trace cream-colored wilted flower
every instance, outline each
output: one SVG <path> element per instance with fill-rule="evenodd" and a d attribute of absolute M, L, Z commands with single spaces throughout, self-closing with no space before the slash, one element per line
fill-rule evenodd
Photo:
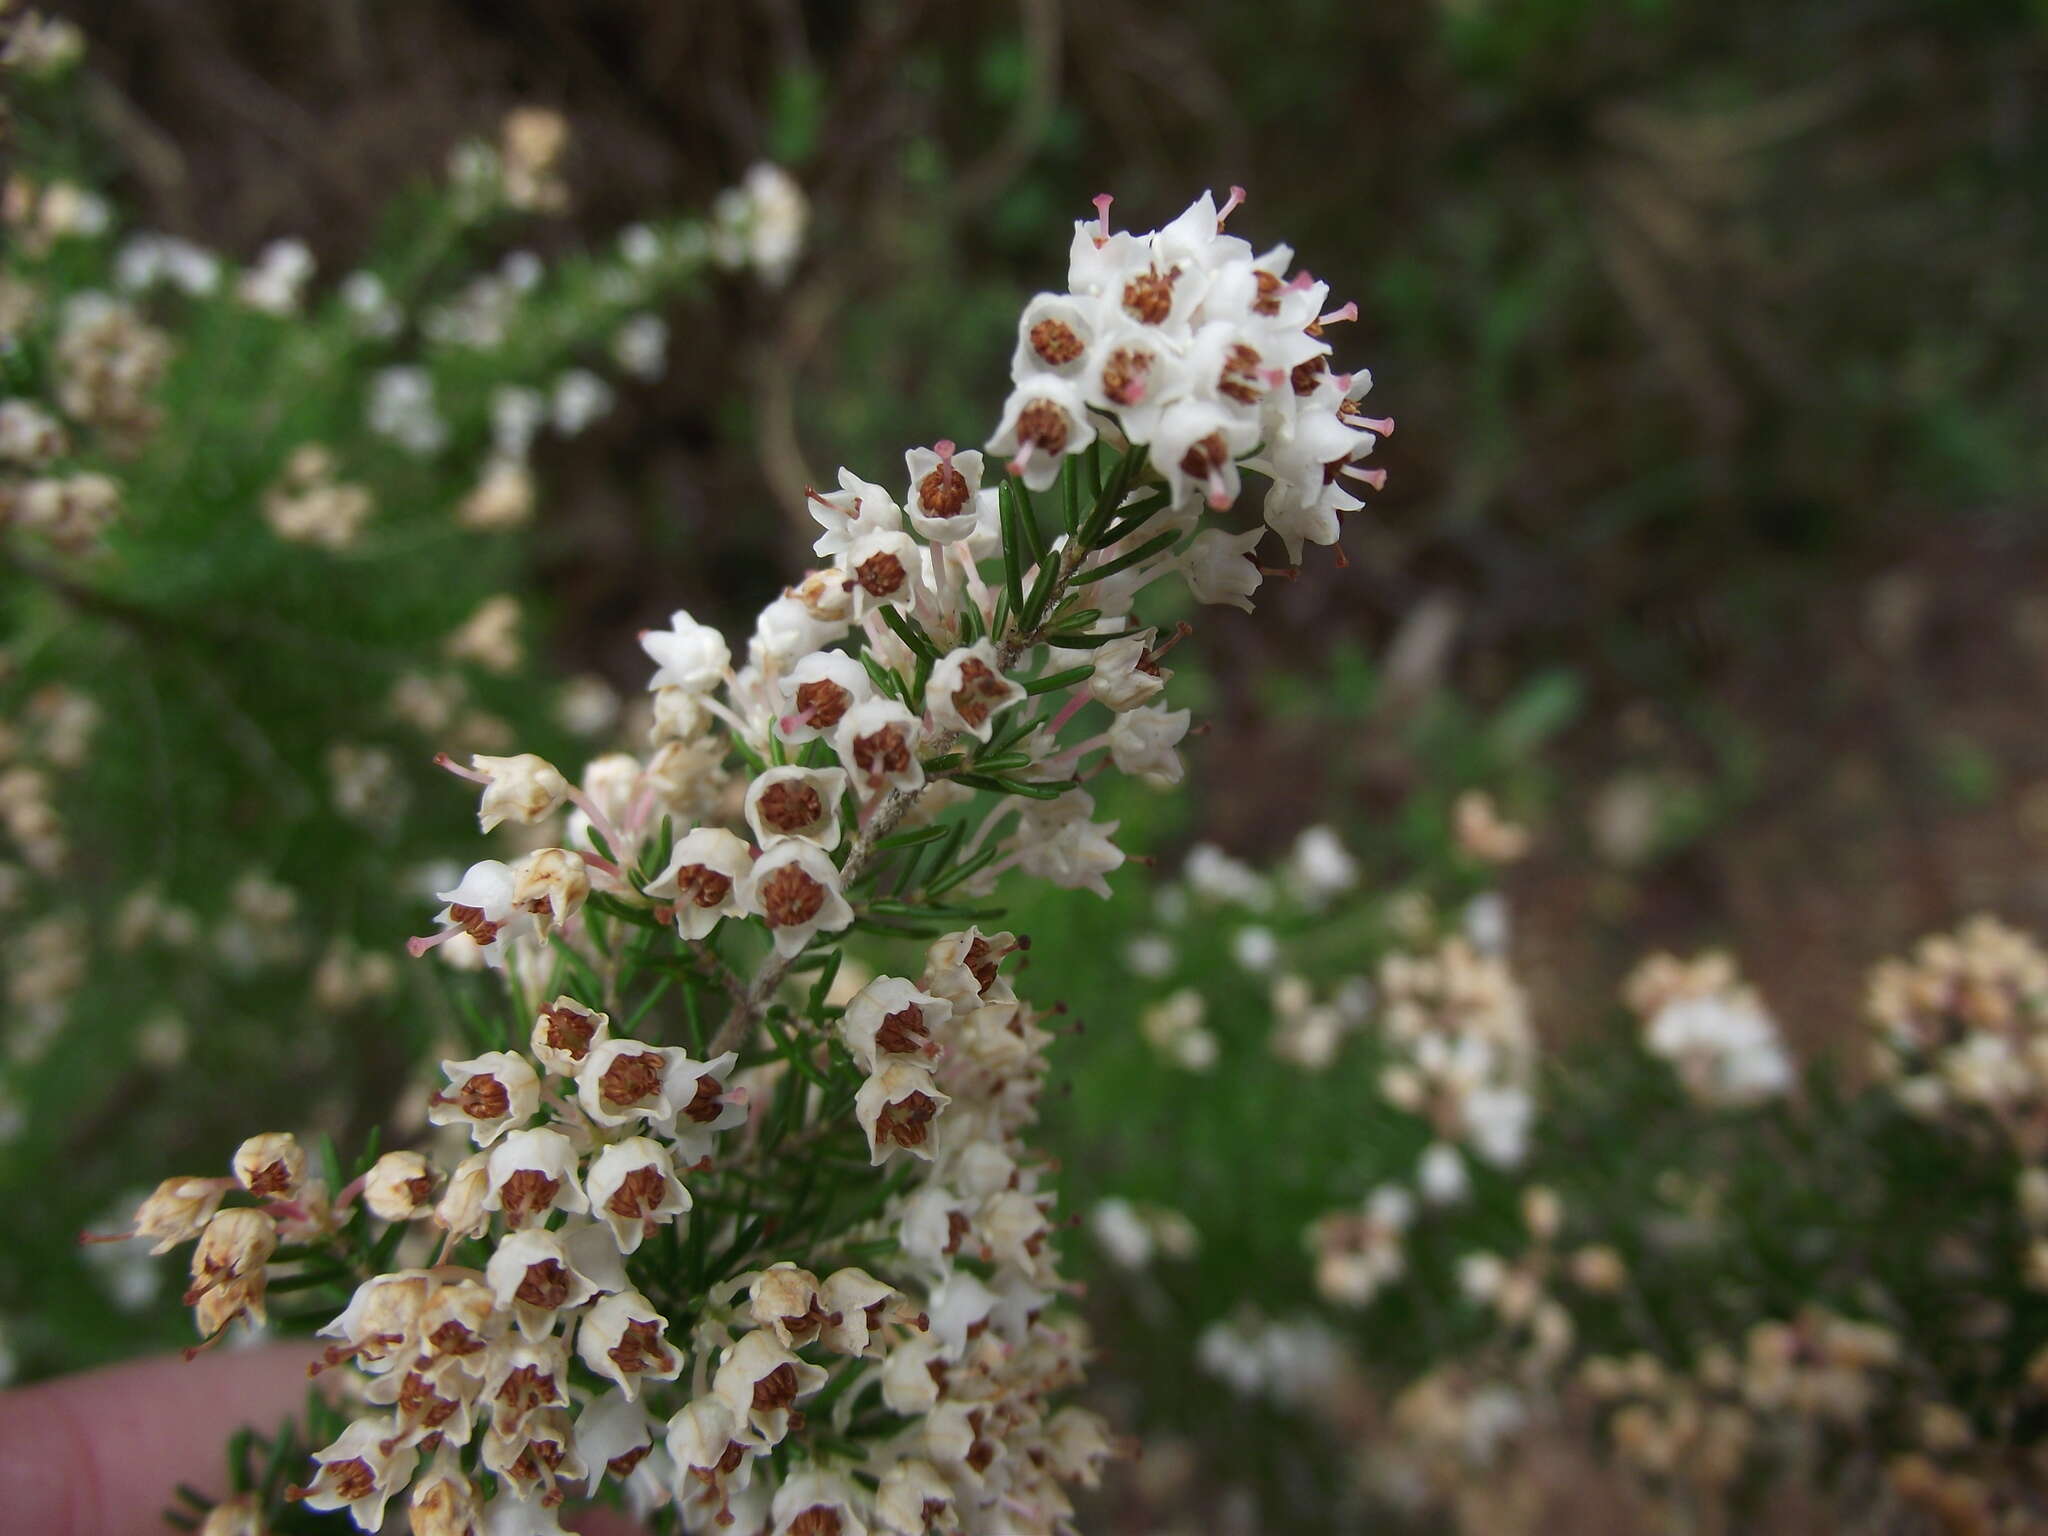
<path fill-rule="evenodd" d="M 749 1332 L 723 1353 L 713 1378 L 712 1392 L 730 1408 L 738 1422 L 751 1428 L 759 1443 L 767 1447 L 778 1445 L 789 1431 L 797 1402 L 819 1390 L 829 1377 L 826 1371 L 801 1359 L 768 1329 Z"/>
<path fill-rule="evenodd" d="M 678 609 L 672 616 L 669 630 L 644 630 L 639 637 L 642 648 L 658 666 L 648 685 L 650 691 L 672 686 L 697 695 L 710 694 L 722 684 L 730 668 L 730 651 L 722 635 L 712 628 L 698 623 L 686 612 Z"/>
<path fill-rule="evenodd" d="M 610 1039 L 609 1015 L 586 1008 L 571 997 L 564 995 L 558 997 L 537 1015 L 531 1040 L 533 1054 L 546 1070 L 560 1077 L 575 1078 L 593 1047 Z"/>
<path fill-rule="evenodd" d="M 920 1457 L 909 1456 L 893 1461 L 882 1477 L 875 1496 L 875 1517 L 889 1536 L 924 1536 L 928 1532 L 949 1529 L 957 1496 L 953 1487 L 932 1463 Z"/>
<path fill-rule="evenodd" d="M 873 1356 L 881 1353 L 880 1337 L 886 1324 L 900 1324 L 923 1331 L 928 1319 L 912 1310 L 899 1291 L 857 1267 L 846 1267 L 833 1272 L 819 1286 L 818 1302 L 825 1315 L 818 1338 L 826 1349 L 850 1356 Z"/>
<path fill-rule="evenodd" d="M 913 792 L 924 786 L 926 775 L 917 751 L 923 728 L 917 716 L 895 700 L 875 698 L 854 705 L 841 720 L 833 736 L 834 746 L 863 798 L 872 798 L 891 791 Z"/>
<path fill-rule="evenodd" d="M 675 842 L 668 864 L 659 877 L 645 888 L 648 895 L 672 904 L 678 932 L 685 940 L 706 939 L 723 917 L 740 913 L 740 889 L 753 864 L 752 849 L 737 835 L 722 828 L 697 827 Z"/>
<path fill-rule="evenodd" d="M 753 1433 L 747 1417 L 753 1400 L 751 1392 L 743 1405 L 735 1409 L 723 1396 L 702 1394 L 669 1418 L 665 1441 L 666 1450 L 686 1488 L 691 1482 L 723 1499 L 748 1487 L 754 1468 Z M 771 1397 L 782 1387 L 779 1378 L 768 1389 Z"/>
<path fill-rule="evenodd" d="M 839 767 L 812 769 L 792 765 L 767 769 L 751 782 L 745 800 L 745 817 L 764 851 L 771 851 L 779 844 L 791 838 L 830 852 L 841 840 L 840 807 L 847 788 L 847 770 Z"/>
<path fill-rule="evenodd" d="M 278 1243 L 277 1224 L 268 1213 L 238 1206 L 217 1212 L 201 1233 L 191 1261 L 191 1283 L 182 1300 L 194 1308 L 199 1334 L 210 1340 L 243 1314 L 264 1322 L 267 1264 Z"/>
<path fill-rule="evenodd" d="M 1528 850 L 1529 836 L 1527 830 L 1501 817 L 1491 796 L 1480 790 L 1469 790 L 1460 795 L 1453 809 L 1454 830 L 1460 849 L 1473 858 L 1492 864 L 1506 864 L 1522 858 Z"/>
<path fill-rule="evenodd" d="M 770 1330 L 786 1347 L 798 1348 L 815 1340 L 822 1326 L 835 1318 L 821 1306 L 817 1276 L 789 1261 L 779 1261 L 754 1276 L 748 1288 L 748 1308 L 754 1325 Z"/>
<path fill-rule="evenodd" d="M 931 1141 L 933 1123 L 952 1098 L 938 1088 L 930 1070 L 904 1057 L 888 1061 L 859 1088 L 855 1100 L 855 1113 L 869 1141 L 872 1163 L 879 1165 L 900 1149 L 928 1162 L 933 1156 Z"/>
<path fill-rule="evenodd" d="M 291 1490 L 291 1496 L 314 1511 L 347 1511 L 361 1530 L 374 1532 L 382 1528 L 387 1501 L 410 1482 L 418 1457 L 412 1446 L 395 1446 L 395 1421 L 388 1417 L 367 1417 L 352 1422 L 332 1444 L 312 1454 L 319 1471 L 311 1484 Z"/>
<path fill-rule="evenodd" d="M 457 505 L 455 517 L 459 526 L 478 532 L 491 532 L 523 526 L 532 520 L 537 501 L 537 490 L 532 471 L 520 460 L 499 456 L 489 460 L 475 485 Z"/>
<path fill-rule="evenodd" d="M 795 1473 L 776 1491 L 770 1508 L 775 1536 L 869 1536 L 869 1529 L 859 1513 L 866 1503 L 846 1473 L 811 1470 Z"/>
<path fill-rule="evenodd" d="M 531 753 L 523 753 L 507 757 L 473 755 L 470 765 L 485 786 L 479 806 L 479 825 L 486 834 L 508 819 L 523 825 L 536 824 L 559 809 L 570 791 L 565 777 L 551 763 Z"/>
<path fill-rule="evenodd" d="M 777 953 L 787 957 L 799 953 L 819 931 L 836 932 L 851 926 L 855 914 L 842 893 L 840 873 L 826 853 L 810 842 L 788 839 L 765 851 L 752 867 L 740 890 L 745 909 L 759 914 L 770 928 Z"/>
<path fill-rule="evenodd" d="M 469 1536 L 481 1530 L 481 1508 L 476 1487 L 461 1470 L 460 1463 L 443 1450 L 426 1472 L 414 1480 L 407 1514 L 414 1536 Z"/>
<path fill-rule="evenodd" d="M 536 1221 L 544 1221 L 554 1212 L 583 1212 L 589 1205 L 578 1181 L 580 1161 L 573 1143 L 560 1131 L 544 1127 L 509 1131 L 493 1146 L 487 1166 L 489 1190 L 484 1202 L 485 1210 L 502 1211 L 509 1226 L 516 1229 Z"/>
<path fill-rule="evenodd" d="M 488 1147 L 510 1127 L 525 1124 L 538 1110 L 540 1093 L 538 1077 L 530 1063 L 516 1052 L 489 1052 L 473 1059 L 444 1061 L 441 1066 L 450 1088 L 429 1098 L 428 1119 L 434 1125 L 462 1124 L 469 1128 L 478 1147 Z"/>
<path fill-rule="evenodd" d="M 683 1355 L 669 1345 L 664 1335 L 668 1322 L 640 1293 L 629 1290 L 602 1297 L 583 1317 L 578 1327 L 577 1346 L 579 1357 L 595 1373 L 616 1383 L 629 1401 L 635 1400 L 643 1384 L 650 1381 L 673 1381 L 685 1365 Z"/>
<path fill-rule="evenodd" d="M 436 1179 L 423 1154 L 408 1149 L 384 1153 L 370 1168 L 364 1178 L 363 1199 L 373 1215 L 387 1222 L 407 1221 L 429 1213 Z"/>
<path fill-rule="evenodd" d="M 164 1180 L 137 1206 L 132 1236 L 152 1240 L 151 1256 L 159 1256 L 199 1235 L 219 1209 L 223 1197 L 237 1182 L 229 1178 L 174 1177 Z"/>
<path fill-rule="evenodd" d="M 512 902 L 516 910 L 533 918 L 536 933 L 544 939 L 552 929 L 570 923 L 587 898 L 591 888 L 588 868 L 580 855 L 564 848 L 542 848 L 524 856 L 511 866 L 514 878 Z"/>
<path fill-rule="evenodd" d="M 949 653 L 934 667 L 926 688 L 925 706 L 937 730 L 965 732 L 984 742 L 990 739 L 996 715 L 1020 702 L 1025 696 L 1023 688 L 1001 673 L 995 648 L 985 640 Z"/>
<path fill-rule="evenodd" d="M 604 1146 L 592 1162 L 584 1183 L 592 1214 L 609 1227 L 621 1253 L 633 1254 L 658 1225 L 692 1209 L 692 1197 L 676 1176 L 673 1158 L 665 1145 L 645 1136 L 635 1136 Z"/>
<path fill-rule="evenodd" d="M 940 1054 L 935 1034 L 953 1016 L 953 1003 L 925 992 L 904 977 L 878 977 L 871 981 L 847 1004 L 840 1023 L 841 1036 L 855 1061 L 869 1074 L 880 1072 L 887 1058 L 894 1056 L 918 1058 L 928 1063 Z"/>
<path fill-rule="evenodd" d="M 237 1149 L 232 1160 L 236 1179 L 246 1191 L 261 1197 L 291 1200 L 297 1195 L 304 1181 L 307 1168 L 306 1153 L 291 1133 L 265 1133 L 246 1139 Z"/>
<path fill-rule="evenodd" d="M 524 212 L 556 212 L 566 205 L 567 188 L 559 173 L 571 135 L 566 117 L 555 109 L 537 106 L 521 106 L 508 112 L 501 123 L 500 142 L 502 193 L 506 206 Z"/>

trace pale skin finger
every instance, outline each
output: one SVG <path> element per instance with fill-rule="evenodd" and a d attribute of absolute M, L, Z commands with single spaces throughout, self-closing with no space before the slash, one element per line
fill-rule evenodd
<path fill-rule="evenodd" d="M 304 1406 L 311 1350 L 302 1345 L 278 1345 L 256 1350 L 211 1352 L 188 1362 L 174 1355 L 96 1370 L 0 1395 L 0 1509 L 7 1529 L 53 1536 L 158 1536 L 180 1481 L 217 1496 L 224 1491 L 226 1438 L 243 1424 L 268 1433 Z"/>
<path fill-rule="evenodd" d="M 208 1353 L 189 1361 L 169 1356 L 100 1369 L 0 1395 L 0 1528 L 45 1536 L 164 1536 L 163 1518 L 182 1482 L 214 1497 L 224 1494 L 225 1442 L 244 1424 L 268 1433 L 304 1408 L 308 1365 L 318 1353 L 305 1345 L 278 1345 L 256 1350 Z M 641 1536 L 641 1526 L 611 1510 L 591 1510 L 564 1522 L 581 1536 Z"/>

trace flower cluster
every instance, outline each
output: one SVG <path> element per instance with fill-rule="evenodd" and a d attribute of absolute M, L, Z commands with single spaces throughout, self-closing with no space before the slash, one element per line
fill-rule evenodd
<path fill-rule="evenodd" d="M 1884 962 L 1871 976 L 1867 1001 L 1876 1071 L 1908 1109 L 1927 1118 L 1982 1116 L 1999 1126 L 2029 1162 L 2048 1156 L 2048 955 L 2031 938 L 1988 917 L 1966 923 L 1956 934 L 1927 937 L 1910 959 Z"/>
<path fill-rule="evenodd" d="M 1294 253 L 1283 244 L 1263 253 L 1223 229 L 1244 194 L 1234 189 L 1221 209 L 1206 195 L 1160 231 L 1144 235 L 1111 231 L 1108 197 L 1098 199 L 1099 221 L 1076 226 L 1066 292 L 1039 294 L 1023 312 L 1012 367 L 1013 388 L 992 448 L 1013 455 L 1013 470 L 1036 490 L 1052 485 L 1063 457 L 1085 450 L 1096 435 L 1097 413 L 1112 415 L 1126 442 L 1147 448 L 1148 464 L 1166 482 L 1177 505 L 1224 510 L 1237 501 L 1243 467 L 1268 476 L 1264 518 L 1298 564 L 1305 544 L 1335 545 L 1341 515 L 1362 505 L 1346 481 L 1377 487 L 1384 473 L 1357 466 L 1393 423 L 1364 416 L 1358 403 L 1371 386 L 1370 374 L 1333 371 L 1325 327 L 1357 316 L 1355 303 L 1326 310 L 1328 286 L 1303 273 L 1289 275 Z M 1235 601 L 1250 594 L 1219 558 L 1205 574 L 1206 601 Z M 1217 555 L 1250 549 L 1257 538 L 1217 534 L 1208 547 Z"/>
<path fill-rule="evenodd" d="M 1216 487 L 1160 465 L 1148 412 L 1131 399 L 1075 408 L 1090 440 L 1037 457 L 1004 424 L 990 446 L 1013 456 L 1008 476 L 949 440 L 905 454 L 901 495 L 849 472 L 808 500 L 822 563 L 765 608 L 738 663 L 725 636 L 683 613 L 639 638 L 653 666 L 646 754 L 606 753 L 572 776 L 534 753 L 480 753 L 441 764 L 479 787 L 479 828 L 518 847 L 474 863 L 440 894 L 439 927 L 410 950 L 501 972 L 521 1021 L 512 1039 L 484 1029 L 446 1063 L 427 1118 L 467 1132 L 472 1149 L 443 1163 L 408 1148 L 371 1163 L 324 1209 L 328 1230 L 292 1238 L 361 1280 L 327 1334 L 365 1381 L 365 1411 L 324 1451 L 301 1497 L 374 1529 L 404 1487 L 419 1529 L 466 1531 L 488 1499 L 490 1529 L 549 1531 L 568 1489 L 619 1480 L 637 1507 L 674 1504 L 686 1529 L 816 1535 L 1070 1531 L 1069 1485 L 1092 1483 L 1112 1445 L 1100 1419 L 1052 1400 L 1080 1379 L 1088 1340 L 1063 1314 L 1047 1164 L 1028 1145 L 1054 1034 L 1010 984 L 1028 944 L 972 905 L 1007 871 L 1098 893 L 1125 858 L 1084 781 L 1109 767 L 1159 786 L 1177 782 L 1191 712 L 1165 705 L 1167 640 L 1132 615 L 1141 588 L 1179 572 L 1198 598 L 1247 604 L 1259 573 L 1243 555 L 1264 536 L 1196 532 Z M 1320 289 L 1225 239 L 1207 198 L 1144 245 L 1166 257 L 1207 223 L 1166 286 L 1215 289 L 1195 331 L 1152 317 L 1160 347 L 1257 346 L 1321 373 Z M 1350 379 L 1260 404 L 1225 393 L 1271 451 L 1350 398 Z M 921 967 L 855 981 L 842 945 L 853 929 L 928 940 Z M 261 1307 L 266 1253 L 252 1239 L 237 1267 L 202 1328 Z M 1314 474 L 1365 451 L 1373 434 L 1338 422 Z M 213 1216 L 254 1230 L 277 1211 L 235 1204 Z"/>
<path fill-rule="evenodd" d="M 1714 951 L 1688 962 L 1664 953 L 1645 958 L 1624 984 L 1627 1004 L 1644 1023 L 1643 1045 L 1653 1054 L 1671 1062 L 1686 1092 L 1697 1102 L 1709 1108 L 1743 1108 L 1784 1095 L 1794 1077 L 1776 1025 L 1755 991 L 1741 983 L 1733 958 Z"/>

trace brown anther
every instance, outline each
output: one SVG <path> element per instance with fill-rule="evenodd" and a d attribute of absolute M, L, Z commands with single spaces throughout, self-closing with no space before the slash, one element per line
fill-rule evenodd
<path fill-rule="evenodd" d="M 984 1472 L 994 1460 L 997 1453 L 993 1443 L 985 1439 L 977 1438 L 972 1444 L 965 1460 L 976 1472 Z"/>
<path fill-rule="evenodd" d="M 508 1221 L 515 1227 L 524 1225 L 532 1216 L 547 1212 L 561 1188 L 561 1181 L 534 1169 L 518 1169 L 506 1179 L 499 1192 L 502 1208 Z"/>
<path fill-rule="evenodd" d="M 504 924 L 487 919 L 482 909 L 461 904 L 450 904 L 449 916 L 454 925 L 470 935 L 480 945 L 493 942 L 497 933 Z"/>
<path fill-rule="evenodd" d="M 806 724 L 821 730 L 829 730 L 836 725 L 853 702 L 851 692 L 826 678 L 798 685 L 795 694 L 796 705 Z"/>
<path fill-rule="evenodd" d="M 908 1148 L 921 1146 L 928 1140 L 930 1123 L 939 1113 L 939 1106 L 934 1099 L 920 1091 L 914 1091 L 902 1099 L 884 1106 L 877 1118 L 875 1137 L 878 1144 L 894 1144 Z"/>
<path fill-rule="evenodd" d="M 842 1536 L 844 1525 L 840 1512 L 830 1506 L 814 1505 L 798 1514 L 786 1527 L 787 1536 Z"/>
<path fill-rule="evenodd" d="M 911 765 L 911 749 L 900 725 L 891 724 L 865 736 L 855 736 L 851 744 L 855 766 L 862 775 L 874 778 L 905 773 Z"/>
<path fill-rule="evenodd" d="M 981 660 L 970 656 L 961 664 L 960 685 L 951 695 L 953 709 L 969 727 L 978 728 L 987 721 L 994 708 L 1009 696 L 1010 688 L 997 673 Z"/>
<path fill-rule="evenodd" d="M 793 834 L 812 828 L 824 818 L 825 809 L 819 792 L 808 783 L 798 780 L 780 780 L 764 789 L 757 803 L 763 821 L 778 833 Z"/>
<path fill-rule="evenodd" d="M 462 1356 L 481 1352 L 487 1347 L 484 1341 L 463 1323 L 451 1319 L 438 1326 L 426 1339 L 434 1353 L 451 1356 Z"/>
<path fill-rule="evenodd" d="M 459 1401 L 440 1396 L 427 1378 L 417 1372 L 410 1372 L 402 1381 L 397 1400 L 405 1418 L 413 1424 L 430 1429 L 436 1428 L 447 1421 L 461 1405 Z"/>
<path fill-rule="evenodd" d="M 786 1409 L 794 1402 L 799 1388 L 799 1376 L 793 1363 L 783 1362 L 755 1382 L 751 1405 L 755 1411 L 770 1412 Z"/>
<path fill-rule="evenodd" d="M 659 1092 L 663 1081 L 665 1062 L 660 1054 L 651 1051 L 619 1056 L 599 1078 L 600 1097 L 604 1103 L 621 1108 L 633 1107 Z"/>
<path fill-rule="evenodd" d="M 1195 479 L 1205 479 L 1229 460 L 1229 452 L 1220 432 L 1213 432 L 1191 444 L 1178 465 L 1182 472 Z"/>
<path fill-rule="evenodd" d="M 626 1479 L 652 1451 L 652 1444 L 637 1447 L 607 1461 L 607 1467 L 614 1477 L 621 1480 Z"/>
<path fill-rule="evenodd" d="M 947 1215 L 948 1230 L 947 1239 L 943 1252 L 948 1255 L 955 1253 L 971 1232 L 971 1222 L 964 1213 L 957 1211 L 949 1211 Z"/>
<path fill-rule="evenodd" d="M 984 996 L 996 980 L 999 958 L 985 938 L 977 936 L 970 944 L 963 960 L 965 966 L 976 979 L 980 991 Z"/>
<path fill-rule="evenodd" d="M 737 1470 L 746 1457 L 746 1447 L 739 1442 L 729 1440 L 728 1444 L 716 1464 L 716 1471 L 721 1474 L 729 1474 Z M 758 1405 L 758 1383 L 757 1385 L 757 1407 Z"/>
<path fill-rule="evenodd" d="M 283 1161 L 278 1160 L 256 1172 L 248 1182 L 249 1193 L 259 1196 L 283 1195 L 288 1193 L 292 1184 L 291 1173 Z"/>
<path fill-rule="evenodd" d="M 375 1488 L 376 1478 L 373 1469 L 362 1458 L 351 1458 L 346 1460 L 324 1464 L 320 1479 L 327 1482 L 332 1493 L 350 1502 L 367 1498 Z"/>
<path fill-rule="evenodd" d="M 495 1076 L 485 1072 L 471 1076 L 458 1086 L 451 1099 L 466 1117 L 480 1121 L 500 1119 L 510 1112 L 510 1093 Z M 452 1096 L 437 1093 L 431 1098 L 434 1103 L 449 1103 Z"/>
<path fill-rule="evenodd" d="M 498 1400 L 506 1406 L 506 1414 L 513 1419 L 524 1419 L 528 1413 L 561 1401 L 561 1382 L 555 1381 L 555 1373 L 535 1366 L 521 1366 L 508 1375 L 498 1390 Z"/>
<path fill-rule="evenodd" d="M 914 1003 L 884 1018 L 876 1033 L 875 1044 L 882 1051 L 897 1054 L 921 1054 L 929 1049 L 931 1042 L 930 1034 L 924 1023 L 922 1009 Z"/>
<path fill-rule="evenodd" d="M 660 1205 L 667 1192 L 667 1182 L 659 1168 L 644 1165 L 627 1172 L 619 1187 L 606 1202 L 606 1209 L 623 1220 L 645 1219 Z"/>
<path fill-rule="evenodd" d="M 698 907 L 707 909 L 717 907 L 727 898 L 733 883 L 730 877 L 705 865 L 689 865 L 677 870 L 675 876 L 679 898 L 685 898 Z"/>
<path fill-rule="evenodd" d="M 1057 369 L 1075 361 L 1085 350 L 1082 340 L 1072 327 L 1057 319 L 1047 318 L 1036 323 L 1029 332 L 1029 344 L 1033 352 L 1049 367 Z"/>
<path fill-rule="evenodd" d="M 1030 402 L 1019 414 L 1016 431 L 1020 443 L 1029 443 L 1049 454 L 1058 455 L 1065 451 L 1071 431 L 1071 421 L 1066 411 L 1053 401 L 1041 398 Z"/>
<path fill-rule="evenodd" d="M 1293 392 L 1298 396 L 1308 396 L 1314 393 L 1328 368 L 1324 356 L 1317 355 L 1295 366 L 1290 375 L 1290 381 Z"/>
<path fill-rule="evenodd" d="M 1261 358 L 1259 353 L 1248 345 L 1240 342 L 1233 345 L 1226 355 L 1217 385 L 1219 392 L 1242 404 L 1256 404 L 1264 397 L 1265 389 L 1258 375 Z"/>
<path fill-rule="evenodd" d="M 902 561 L 893 553 L 881 550 L 856 566 L 853 575 L 855 581 L 873 597 L 883 598 L 893 595 L 901 589 L 906 579 L 906 572 Z"/>
<path fill-rule="evenodd" d="M 842 1313 L 825 1311 L 815 1295 L 802 1314 L 783 1314 L 780 1320 L 783 1329 L 793 1341 L 801 1343 L 816 1337 L 823 1327 L 838 1325 L 842 1320 Z"/>
<path fill-rule="evenodd" d="M 411 1204 L 416 1207 L 424 1204 L 431 1196 L 434 1186 L 434 1177 L 430 1174 L 424 1173 L 411 1179 L 402 1181 L 400 1186 L 405 1192 Z"/>
<path fill-rule="evenodd" d="M 920 1508 L 920 1518 L 928 1530 L 948 1513 L 949 1504 L 944 1500 L 927 1496 Z"/>
<path fill-rule="evenodd" d="M 961 513 L 969 503 L 969 487 L 965 476 L 949 463 L 941 463 L 921 479 L 917 493 L 919 508 L 925 515 L 949 519 Z"/>
<path fill-rule="evenodd" d="M 822 908 L 828 895 L 825 887 L 802 869 L 792 864 L 776 868 L 759 884 L 758 895 L 763 914 L 770 927 L 799 926 L 812 920 Z"/>
<path fill-rule="evenodd" d="M 683 1116 L 698 1124 L 708 1124 L 718 1119 L 722 1111 L 723 1086 L 720 1080 L 708 1073 L 699 1075 L 691 1101 L 682 1108 Z"/>
<path fill-rule="evenodd" d="M 570 1273 L 560 1261 L 550 1258 L 538 1261 L 528 1266 L 526 1272 L 514 1294 L 517 1301 L 545 1310 L 555 1310 L 563 1305 L 571 1291 Z"/>
<path fill-rule="evenodd" d="M 541 1014 L 544 1025 L 544 1037 L 551 1048 L 579 1060 L 586 1054 L 596 1032 L 595 1016 L 582 1010 L 568 1007 L 550 1007 Z"/>
<path fill-rule="evenodd" d="M 1279 296 L 1286 286 L 1278 276 L 1260 269 L 1255 274 L 1257 296 L 1252 307 L 1255 313 L 1269 317 L 1277 315 L 1280 309 Z"/>
<path fill-rule="evenodd" d="M 1099 377 L 1103 394 L 1113 402 L 1123 405 L 1135 405 L 1143 399 L 1148 388 L 1153 359 L 1149 353 L 1129 348 L 1118 348 L 1104 361 Z"/>
<path fill-rule="evenodd" d="M 654 1321 L 638 1320 L 627 1325 L 618 1344 L 607 1351 L 607 1356 L 623 1373 L 633 1374 L 656 1368 L 666 1369 L 673 1360 Z"/>
<path fill-rule="evenodd" d="M 1122 296 L 1122 305 L 1125 311 L 1142 323 L 1152 325 L 1162 324 L 1172 313 L 1174 283 L 1178 275 L 1178 268 L 1162 275 L 1155 266 L 1127 281 Z"/>

